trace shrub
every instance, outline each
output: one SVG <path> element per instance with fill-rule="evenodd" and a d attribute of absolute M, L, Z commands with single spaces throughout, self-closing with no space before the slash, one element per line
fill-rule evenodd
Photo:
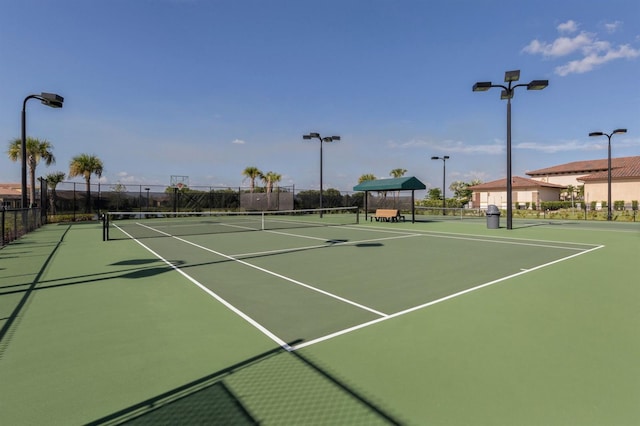
<path fill-rule="evenodd" d="M 633 211 L 637 211 L 638 209 L 638 200 L 632 200 L 632 209 Z"/>
<path fill-rule="evenodd" d="M 542 201 L 541 206 L 542 210 L 547 210 L 554 211 L 562 209 L 568 209 L 572 208 L 572 202 L 570 201 Z"/>

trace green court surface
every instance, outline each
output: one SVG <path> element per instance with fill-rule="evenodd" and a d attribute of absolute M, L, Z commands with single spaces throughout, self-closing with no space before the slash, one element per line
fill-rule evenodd
<path fill-rule="evenodd" d="M 483 220 L 456 220 L 413 223 L 363 222 L 356 225 L 301 227 L 256 231 L 166 236 L 131 239 L 114 224 L 110 229 L 110 241 L 102 241 L 102 227 L 96 223 L 48 225 L 0 250 L 0 424 L 246 424 L 623 425 L 640 424 L 640 224 L 570 221 L 515 221 L 513 230 L 487 228 Z"/>

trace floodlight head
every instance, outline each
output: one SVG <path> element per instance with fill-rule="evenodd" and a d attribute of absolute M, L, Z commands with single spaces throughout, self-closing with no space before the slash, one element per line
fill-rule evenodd
<path fill-rule="evenodd" d="M 320 134 L 318 133 L 311 133 L 308 135 L 312 138 L 319 138 L 320 136 Z"/>
<path fill-rule="evenodd" d="M 532 80 L 527 86 L 527 90 L 541 90 L 547 87 L 549 83 L 548 84 L 548 80 Z"/>
<path fill-rule="evenodd" d="M 332 137 L 325 137 L 321 139 L 323 142 L 331 142 L 333 141 Z"/>
<path fill-rule="evenodd" d="M 440 157 L 434 156 L 433 157 L 432 155 L 431 160 L 436 160 L 440 159 Z"/>
<path fill-rule="evenodd" d="M 64 99 L 63 97 L 53 93 L 48 93 L 42 92 L 40 96 L 41 103 L 50 107 L 55 108 L 61 108 L 63 105 Z"/>
<path fill-rule="evenodd" d="M 501 99 L 509 99 L 513 98 L 513 90 L 508 90 L 510 91 L 504 90 L 502 90 L 501 95 Z"/>
<path fill-rule="evenodd" d="M 492 87 L 492 83 L 490 82 L 478 82 L 474 84 L 472 89 L 474 92 L 487 91 Z"/>
<path fill-rule="evenodd" d="M 332 138 L 331 136 L 332 140 L 337 141 L 341 140 L 341 137 L 339 136 L 332 136 Z"/>
<path fill-rule="evenodd" d="M 512 71 L 509 71 L 505 72 L 505 76 L 504 81 L 507 82 L 514 82 L 519 80 L 520 76 L 520 70 L 516 70 Z"/>
<path fill-rule="evenodd" d="M 450 158 L 450 156 L 444 156 L 443 159 L 445 160 Z"/>
<path fill-rule="evenodd" d="M 626 133 L 627 131 L 627 129 L 617 129 L 615 130 L 614 130 L 612 134 L 619 134 Z"/>
<path fill-rule="evenodd" d="M 604 133 L 602 132 L 590 132 L 589 135 L 590 137 L 597 136 L 604 136 Z"/>
<path fill-rule="evenodd" d="M 303 139 L 308 140 L 312 139 L 311 138 L 311 135 L 303 135 Z"/>

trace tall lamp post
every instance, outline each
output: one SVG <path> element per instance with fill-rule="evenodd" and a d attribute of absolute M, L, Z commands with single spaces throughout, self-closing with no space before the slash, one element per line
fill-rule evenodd
<path fill-rule="evenodd" d="M 40 100 L 42 104 L 54 108 L 60 108 L 63 106 L 64 98 L 56 94 L 43 92 L 39 95 L 32 94 L 26 97 L 23 102 L 21 118 L 21 167 L 22 165 L 21 174 L 21 208 L 25 208 L 27 205 L 27 159 L 26 136 L 26 104 L 29 99 L 36 99 Z"/>
<path fill-rule="evenodd" d="M 339 141 L 342 137 L 338 136 L 321 137 L 319 133 L 310 133 L 302 136 L 304 140 L 318 139 L 320 142 L 320 190 L 319 205 L 320 209 L 324 208 L 323 207 L 323 152 L 322 148 L 323 142 L 330 143 L 328 142 Z M 321 209 L 320 211 L 320 217 L 324 216 Z"/>
<path fill-rule="evenodd" d="M 548 80 L 533 80 L 529 83 L 512 85 L 512 83 L 518 81 L 520 76 L 520 70 L 506 71 L 504 80 L 507 86 L 499 84 L 494 85 L 490 82 L 478 82 L 473 85 L 473 92 L 483 91 L 487 91 L 491 88 L 497 87 L 503 89 L 501 93 L 501 99 L 507 99 L 507 229 L 512 229 L 512 172 L 511 149 L 511 100 L 514 94 L 514 90 L 518 87 L 527 87 L 527 90 L 542 90 L 548 86 Z"/>
<path fill-rule="evenodd" d="M 612 209 L 611 186 L 612 178 L 611 173 L 612 169 L 611 162 L 611 137 L 615 134 L 623 134 L 627 132 L 627 129 L 615 129 L 612 133 L 608 134 L 603 132 L 593 132 L 589 133 L 589 137 L 600 136 L 607 136 L 608 140 L 608 179 L 607 183 L 608 185 L 607 189 L 608 193 L 607 204 L 607 220 L 610 221 L 612 220 Z"/>
<path fill-rule="evenodd" d="M 433 156 L 432 155 L 431 160 L 443 160 L 443 188 L 442 192 L 443 202 L 443 217 L 446 213 L 446 205 L 445 190 L 446 168 L 446 160 L 450 158 L 449 156 L 437 157 L 439 156 Z"/>

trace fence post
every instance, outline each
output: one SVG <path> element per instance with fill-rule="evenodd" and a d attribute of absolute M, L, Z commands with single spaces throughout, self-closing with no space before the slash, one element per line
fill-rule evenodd
<path fill-rule="evenodd" d="M 73 220 L 75 223 L 76 219 L 76 184 L 74 181 L 73 186 Z"/>
<path fill-rule="evenodd" d="M 5 245 L 5 207 L 3 204 L 1 212 L 1 241 L 0 247 Z"/>

